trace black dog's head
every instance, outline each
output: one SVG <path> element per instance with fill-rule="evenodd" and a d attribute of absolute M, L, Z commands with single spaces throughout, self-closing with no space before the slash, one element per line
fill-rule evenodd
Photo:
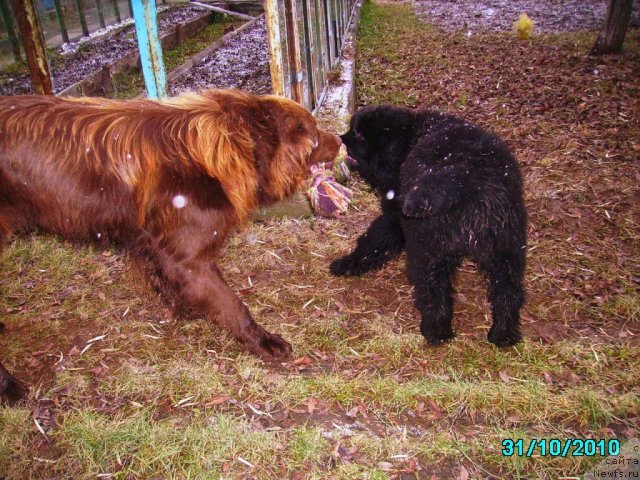
<path fill-rule="evenodd" d="M 416 113 L 410 110 L 398 107 L 384 105 L 361 108 L 352 118 L 349 131 L 340 137 L 347 148 L 350 159 L 350 166 L 354 169 L 370 184 L 375 188 L 382 190 L 396 188 L 399 182 L 399 172 L 413 141 L 416 131 Z"/>

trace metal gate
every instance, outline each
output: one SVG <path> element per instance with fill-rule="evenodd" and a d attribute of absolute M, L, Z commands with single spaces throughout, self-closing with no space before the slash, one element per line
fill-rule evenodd
<path fill-rule="evenodd" d="M 356 0 L 265 0 L 265 12 L 269 41 L 271 74 L 274 94 L 284 96 L 300 103 L 313 112 L 322 102 L 326 86 L 331 79 L 332 69 L 337 65 L 348 28 L 351 22 Z"/>

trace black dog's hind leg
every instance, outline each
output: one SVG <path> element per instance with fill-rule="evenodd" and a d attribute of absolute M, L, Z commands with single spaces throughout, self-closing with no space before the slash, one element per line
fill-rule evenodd
<path fill-rule="evenodd" d="M 7 401 L 11 403 L 18 401 L 27 395 L 28 389 L 6 370 L 0 361 L 0 403 Z M 4 324 L 0 321 L 0 333 L 4 328 Z"/>
<path fill-rule="evenodd" d="M 29 390 L 7 371 L 0 362 L 0 403 L 5 400 L 11 403 L 15 402 L 25 397 Z"/>
<path fill-rule="evenodd" d="M 445 212 L 455 207 L 460 203 L 469 175 L 466 167 L 462 166 L 454 170 L 453 167 L 446 172 L 434 174 L 425 175 L 415 180 L 405 195 L 405 198 L 402 205 L 402 211 L 406 216 L 414 218 L 425 218 L 430 215 L 434 215 L 441 212 Z"/>
<path fill-rule="evenodd" d="M 421 326 L 421 333 L 430 344 L 437 344 L 454 337 L 451 323 L 453 314 L 452 286 L 455 273 L 461 262 L 461 257 L 454 255 L 438 258 L 425 258 L 412 255 L 412 249 L 407 249 L 408 256 L 407 261 L 409 279 L 414 287 L 414 297 L 415 305 L 422 317 Z"/>
<path fill-rule="evenodd" d="M 399 256 L 404 247 L 404 238 L 401 225 L 397 217 L 390 214 L 384 214 L 374 220 L 365 233 L 358 238 L 355 250 L 349 254 L 332 262 L 329 268 L 332 274 L 340 276 L 357 276 L 371 270 L 380 268 L 390 260 Z"/>
<path fill-rule="evenodd" d="M 520 331 L 520 319 L 519 312 L 524 302 L 524 296 L 523 280 L 525 264 L 525 254 L 524 249 L 516 252 L 495 252 L 490 256 L 479 262 L 480 268 L 487 277 L 489 282 L 488 296 L 492 311 L 493 323 L 488 335 L 488 341 L 500 347 L 510 346 L 519 342 L 522 338 Z"/>

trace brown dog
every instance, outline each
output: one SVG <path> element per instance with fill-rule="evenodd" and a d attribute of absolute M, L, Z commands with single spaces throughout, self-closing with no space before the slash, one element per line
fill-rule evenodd
<path fill-rule="evenodd" d="M 294 102 L 274 96 L 259 97 L 235 91 L 213 90 L 196 95 L 190 94 L 163 101 L 142 100 L 118 101 L 96 98 L 67 99 L 37 96 L 0 97 L 0 245 L 11 234 L 39 229 L 73 241 L 116 244 L 148 260 L 161 285 L 173 290 L 182 302 L 228 330 L 249 351 L 267 360 L 289 356 L 292 347 L 279 336 L 268 332 L 255 323 L 246 307 L 227 285 L 214 261 L 228 234 L 247 220 L 256 207 L 281 200 L 296 190 L 307 176 L 309 164 L 330 161 L 338 153 L 340 138 L 319 130 L 312 115 Z M 0 395 L 12 399 L 21 397 L 26 389 L 0 365 Z"/>

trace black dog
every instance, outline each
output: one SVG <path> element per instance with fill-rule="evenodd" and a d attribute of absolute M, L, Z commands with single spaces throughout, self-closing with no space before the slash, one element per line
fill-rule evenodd
<path fill-rule="evenodd" d="M 354 169 L 381 195 L 382 213 L 357 240 L 357 246 L 352 253 L 333 262 L 329 268 L 334 275 L 357 275 L 382 266 L 406 248 L 409 279 L 413 285 L 415 305 L 422 315 L 421 332 L 430 343 L 438 343 L 452 338 L 452 280 L 463 258 L 468 257 L 475 261 L 489 282 L 488 294 L 494 321 L 488 335 L 489 341 L 499 346 L 509 346 L 521 341 L 519 311 L 524 301 L 523 279 L 526 249 L 526 215 L 519 167 L 505 144 L 494 135 L 455 116 L 432 111 L 414 111 L 391 106 L 373 106 L 360 109 L 352 119 L 350 130 L 341 137 L 348 150 Z"/>

